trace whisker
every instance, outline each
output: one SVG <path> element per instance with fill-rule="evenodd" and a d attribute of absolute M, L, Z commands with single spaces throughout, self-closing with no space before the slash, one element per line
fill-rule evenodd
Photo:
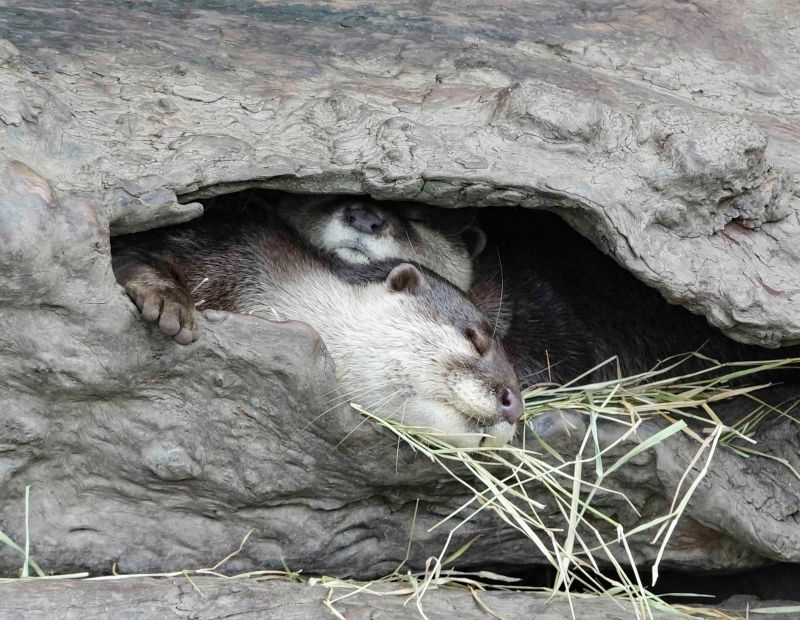
<path fill-rule="evenodd" d="M 525 379 L 548 373 L 548 381 L 553 382 L 551 370 L 559 365 L 564 363 L 564 359 L 554 363 L 550 362 L 549 353 L 546 349 L 545 351 L 546 363 L 545 367 L 539 370 L 533 372 L 526 375 L 522 375 L 518 378 Z"/>
<path fill-rule="evenodd" d="M 305 430 L 329 412 L 350 401 L 355 397 L 362 397 L 376 391 L 383 389 L 388 384 L 392 382 L 388 379 L 387 381 L 379 385 L 352 391 L 334 400 L 334 404 L 316 416 L 305 425 L 302 429 Z"/>
<path fill-rule="evenodd" d="M 324 396 L 338 391 L 339 395 L 335 398 L 343 402 L 366 391 L 378 388 L 382 388 L 392 383 L 393 379 L 387 379 L 380 383 L 365 387 L 355 388 L 346 392 L 341 392 L 341 384 L 334 389 L 322 395 Z"/>
<path fill-rule="evenodd" d="M 410 236 L 407 230 L 405 230 L 405 235 L 408 241 L 411 252 L 415 262 L 419 264 L 423 264 L 420 261 L 412 242 L 410 238 Z"/>
<path fill-rule="evenodd" d="M 501 314 L 502 306 L 503 302 L 504 288 L 504 276 L 502 262 L 500 253 L 499 246 L 495 246 L 497 254 L 498 259 L 498 263 L 500 270 L 500 290 L 499 301 L 495 319 L 495 322 L 492 334 L 492 338 L 495 337 Z"/>
<path fill-rule="evenodd" d="M 396 445 L 396 464 L 395 462 L 396 472 L 400 471 L 399 470 L 399 456 L 401 441 L 400 435 L 398 435 Z M 405 409 L 409 399 L 406 399 L 402 405 L 402 413 L 400 419 L 400 423 L 404 424 Z"/>
<path fill-rule="evenodd" d="M 460 237 L 465 231 L 473 226 L 475 222 L 478 218 L 478 209 L 474 209 L 469 221 L 463 224 L 460 229 L 455 230 L 452 234 L 446 235 L 444 236 L 453 237 Z"/>
<path fill-rule="evenodd" d="M 341 446 L 344 441 L 345 441 L 365 423 L 369 419 L 365 417 L 351 430 L 347 434 L 346 436 L 339 441 L 336 445 L 337 448 Z M 389 399 L 400 393 L 400 390 L 397 391 L 388 396 L 384 401 Z"/>

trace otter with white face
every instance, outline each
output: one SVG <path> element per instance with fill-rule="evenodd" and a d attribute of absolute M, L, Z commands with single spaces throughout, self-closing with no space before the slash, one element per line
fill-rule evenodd
<path fill-rule="evenodd" d="M 301 238 L 311 246 L 330 253 L 351 265 L 368 264 L 390 259 L 401 259 L 415 262 L 438 274 L 465 292 L 470 288 L 473 275 L 473 258 L 481 252 L 487 240 L 483 231 L 474 224 L 474 212 L 469 209 L 446 209 L 407 202 L 380 202 L 357 196 L 306 196 L 284 195 L 274 201 L 272 206 L 282 219 L 295 229 Z"/>
<path fill-rule="evenodd" d="M 242 312 L 269 307 L 283 318 L 305 321 L 319 331 L 337 368 L 344 394 L 356 394 L 358 403 L 380 417 L 397 419 L 410 426 L 436 430 L 443 439 L 456 446 L 502 445 L 511 439 L 523 407 L 516 376 L 488 322 L 462 292 L 432 272 L 396 260 L 361 266 L 345 265 L 310 248 L 274 214 L 262 213 L 238 216 L 235 222 L 208 217 L 183 225 L 112 239 L 114 273 L 147 319 L 157 321 L 162 331 L 184 345 L 196 339 L 193 304 L 203 298 L 205 308 Z"/>

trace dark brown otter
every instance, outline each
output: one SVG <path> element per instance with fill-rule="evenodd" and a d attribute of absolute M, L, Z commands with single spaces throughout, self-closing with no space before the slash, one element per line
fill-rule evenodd
<path fill-rule="evenodd" d="M 262 311 L 265 315 L 308 322 L 319 331 L 337 367 L 345 393 L 359 393 L 359 403 L 379 416 L 400 418 L 410 426 L 432 428 L 453 445 L 502 445 L 513 436 L 515 423 L 523 411 L 517 378 L 487 320 L 460 290 L 426 269 L 396 260 L 361 266 L 347 265 L 304 244 L 295 232 L 273 213 L 244 209 L 234 220 L 220 212 L 186 224 L 112 239 L 112 253 L 115 275 L 148 320 L 157 321 L 162 331 L 184 345 L 197 338 L 194 304 L 207 308 L 244 313 Z"/>
<path fill-rule="evenodd" d="M 475 224 L 475 209 L 446 209 L 409 202 L 377 201 L 364 196 L 342 195 L 306 195 L 250 190 L 238 194 L 222 196 L 210 201 L 211 209 L 224 208 L 229 214 L 232 209 L 259 207 L 275 212 L 310 246 L 334 256 L 348 264 L 361 265 L 384 260 L 401 259 L 415 262 L 438 274 L 466 292 L 471 284 L 473 258 L 481 252 L 485 243 L 485 235 Z"/>
<path fill-rule="evenodd" d="M 787 347 L 779 351 L 737 343 L 709 325 L 706 319 L 668 302 L 654 289 L 637 280 L 554 215 L 519 209 L 493 213 L 480 221 L 491 243 L 477 261 L 471 296 L 498 329 L 523 385 L 552 380 L 560 383 L 571 380 L 614 356 L 618 357 L 618 363 L 606 365 L 585 380 L 605 379 L 645 372 L 667 359 L 696 351 L 721 362 L 768 359 L 800 356 L 799 347 Z M 674 370 L 681 374 L 708 367 L 709 363 L 699 358 L 690 358 Z M 800 379 L 800 371 L 768 374 L 767 379 Z"/>

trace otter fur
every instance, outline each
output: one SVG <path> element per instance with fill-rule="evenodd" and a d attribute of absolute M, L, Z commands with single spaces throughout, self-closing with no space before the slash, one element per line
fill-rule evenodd
<path fill-rule="evenodd" d="M 256 206 L 272 211 L 296 231 L 305 243 L 323 252 L 329 253 L 348 264 L 361 265 L 392 259 L 402 259 L 422 265 L 466 292 L 472 283 L 473 260 L 485 246 L 485 235 L 474 223 L 476 214 L 474 209 L 447 209 L 408 202 L 387 201 L 379 202 L 363 196 L 339 195 L 303 195 L 251 190 L 240 194 L 217 197 L 210 204 L 212 209 L 223 208 L 229 213 L 239 205 Z"/>
<path fill-rule="evenodd" d="M 636 279 L 553 214 L 516 209 L 494 214 L 481 223 L 490 241 L 487 249 L 477 260 L 474 283 L 469 294 L 501 335 L 523 385 L 549 381 L 562 383 L 575 378 L 614 356 L 619 363 L 606 365 L 588 376 L 587 380 L 609 379 L 648 371 L 660 362 L 695 351 L 721 362 L 770 359 L 800 355 L 797 346 L 778 351 L 740 344 L 728 338 L 707 323 L 705 318 L 676 305 L 671 305 L 655 290 Z M 673 372 L 682 374 L 710 366 L 707 362 L 694 357 L 679 365 Z M 758 380 L 800 380 L 800 372 L 791 369 L 785 372 L 760 375 Z"/>
<path fill-rule="evenodd" d="M 395 260 L 354 267 L 310 247 L 273 212 L 241 210 L 235 220 L 221 212 L 181 225 L 112 239 L 112 258 L 115 275 L 147 319 L 158 322 L 161 330 L 183 345 L 197 339 L 194 305 L 202 301 L 202 307 L 244 313 L 267 309 L 282 318 L 307 322 L 319 331 L 335 364 L 344 394 L 358 394 L 358 402 L 377 415 L 400 419 L 407 425 L 437 430 L 442 438 L 456 446 L 501 445 L 510 440 L 523 409 L 517 378 L 488 322 L 462 291 L 425 268 Z"/>

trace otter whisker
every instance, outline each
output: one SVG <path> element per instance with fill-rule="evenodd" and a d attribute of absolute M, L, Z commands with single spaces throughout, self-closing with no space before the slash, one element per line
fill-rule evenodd
<path fill-rule="evenodd" d="M 504 278 L 502 262 L 499 247 L 495 246 L 497 254 L 499 269 L 500 267 L 500 289 L 498 306 L 496 311 L 495 322 L 492 334 L 492 338 L 495 337 L 501 314 L 504 292 Z"/>
<path fill-rule="evenodd" d="M 399 455 L 401 442 L 401 438 L 398 434 L 396 446 L 396 457 L 395 462 L 396 472 L 399 471 Z M 401 424 L 404 424 L 405 410 L 408 402 L 408 398 L 402 403 L 402 413 L 400 417 Z M 394 415 L 394 412 L 391 414 Z"/>
<path fill-rule="evenodd" d="M 381 390 L 393 384 L 395 380 L 387 379 L 382 382 L 361 388 L 350 390 L 342 394 L 334 400 L 334 402 L 338 401 L 340 405 L 357 398 L 361 398 L 377 390 Z"/>
<path fill-rule="evenodd" d="M 390 379 L 387 379 L 382 382 L 365 387 L 355 388 L 342 393 L 342 384 L 338 384 L 330 390 L 319 395 L 323 397 L 336 393 L 338 393 L 335 399 L 343 402 L 349 399 L 351 396 L 359 394 L 365 391 L 390 384 L 394 380 Z"/>
<path fill-rule="evenodd" d="M 400 405 L 389 415 L 384 418 L 390 420 L 399 409 L 403 409 L 403 414 L 400 419 L 402 425 L 404 418 L 405 412 L 405 408 L 410 398 L 406 398 L 401 405 Z M 359 455 L 367 454 L 372 451 L 376 449 L 381 449 L 379 444 L 375 444 L 367 447 L 364 451 L 360 452 Z M 398 451 L 399 449 L 399 442 L 401 438 L 398 435 Z M 399 459 L 399 451 L 396 458 Z"/>
<path fill-rule="evenodd" d="M 368 418 L 364 417 L 352 430 L 347 433 L 347 435 L 339 441 L 336 445 L 337 448 L 341 446 L 344 441 L 345 441 L 354 433 L 366 422 Z M 389 395 L 386 399 L 381 399 L 385 401 L 392 398 L 401 392 L 401 390 L 398 390 L 393 393 Z"/>
<path fill-rule="evenodd" d="M 553 383 L 552 374 L 552 369 L 564 363 L 563 360 L 553 363 L 550 360 L 549 356 L 549 352 L 545 349 L 546 366 L 536 371 L 523 375 L 519 376 L 520 381 L 538 376 L 547 373 L 549 382 Z"/>
<path fill-rule="evenodd" d="M 420 261 L 415 248 L 414 249 L 413 243 L 410 238 L 408 231 L 406 229 L 405 234 L 408 241 L 409 246 L 411 250 L 411 253 L 415 262 L 419 264 L 425 264 Z"/>
<path fill-rule="evenodd" d="M 326 414 L 350 401 L 355 397 L 362 397 L 374 392 L 381 390 L 392 381 L 387 380 L 383 383 L 358 390 L 354 390 L 349 393 L 334 399 L 334 404 L 309 421 L 302 429 L 306 429 L 316 422 Z"/>
<path fill-rule="evenodd" d="M 455 229 L 452 234 L 444 235 L 448 237 L 460 238 L 463 233 L 467 230 L 473 227 L 474 224 L 478 217 L 478 210 L 474 209 L 470 217 L 469 221 L 465 222 L 459 229 Z"/>
<path fill-rule="evenodd" d="M 402 389 L 397 389 L 392 393 L 381 399 L 377 402 L 372 404 L 372 408 L 377 413 L 384 404 L 388 402 L 392 399 L 398 394 L 402 394 Z"/>
<path fill-rule="evenodd" d="M 322 397 L 325 397 L 340 391 L 342 387 L 338 384 L 330 390 L 329 390 L 319 395 Z M 361 390 L 353 390 L 342 396 L 341 394 L 336 398 L 345 398 L 345 401 L 353 392 L 357 392 Z M 386 380 L 383 385 L 388 384 L 390 380 Z M 306 405 L 311 401 L 305 401 Z M 367 387 L 362 389 L 368 389 Z"/>

